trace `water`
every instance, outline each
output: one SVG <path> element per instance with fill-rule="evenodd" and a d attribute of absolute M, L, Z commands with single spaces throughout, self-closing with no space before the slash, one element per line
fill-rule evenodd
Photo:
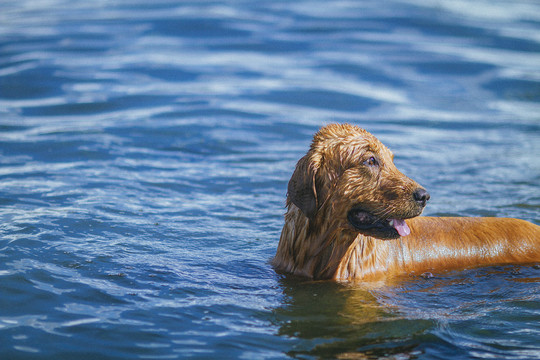
<path fill-rule="evenodd" d="M 270 265 L 282 228 L 286 185 L 296 161 L 306 152 L 312 135 L 323 123 L 350 122 L 369 129 L 395 152 L 397 166 L 428 189 L 432 196 L 426 215 L 509 216 L 540 223 L 540 4 L 533 1 L 294 1 L 112 1 L 10 0 L 0 3 L 0 354 L 2 359 L 77 359 L 258 358 L 527 359 L 540 358 L 540 270 L 530 266 L 491 267 L 437 274 L 429 280 L 412 274 L 397 285 L 374 287 L 308 281 L 276 275 Z"/>

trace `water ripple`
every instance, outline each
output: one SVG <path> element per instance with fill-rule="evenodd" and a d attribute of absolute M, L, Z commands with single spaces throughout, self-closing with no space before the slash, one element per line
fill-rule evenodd
<path fill-rule="evenodd" d="M 426 215 L 512 216 L 540 223 L 540 163 L 539 88 L 540 6 L 530 1 L 393 1 L 384 5 L 376 1 L 197 1 L 115 1 L 10 0 L 0 3 L 0 277 L 0 358 L 209 358 L 456 358 L 487 357 L 521 359 L 538 357 L 538 269 L 534 267 L 498 267 L 449 273 L 428 280 L 414 276 L 393 287 L 367 288 L 281 277 L 269 266 L 284 220 L 286 185 L 296 161 L 305 153 L 312 135 L 321 125 L 331 122 L 352 122 L 370 130 L 394 151 L 398 167 L 428 188 L 432 196 Z"/>

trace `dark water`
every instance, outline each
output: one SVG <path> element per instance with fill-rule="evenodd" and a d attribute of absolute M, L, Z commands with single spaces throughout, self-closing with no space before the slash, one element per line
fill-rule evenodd
<path fill-rule="evenodd" d="M 429 189 L 432 196 L 425 215 L 510 216 L 540 223 L 540 3 L 533 1 L 234 1 L 113 1 L 9 0 L 0 2 L 0 357 L 4 359 L 85 359 L 254 358 L 540 359 L 540 269 L 529 266 L 492 267 L 440 274 L 428 280 L 413 275 L 398 285 L 373 288 L 287 278 L 276 275 L 268 262 L 275 252 L 283 220 L 286 185 L 296 161 L 305 153 L 312 134 L 324 123 L 350 122 L 369 129 L 394 151 L 398 167 Z"/>

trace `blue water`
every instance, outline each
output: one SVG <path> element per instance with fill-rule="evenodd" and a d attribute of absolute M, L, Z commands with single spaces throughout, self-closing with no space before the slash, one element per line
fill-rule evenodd
<path fill-rule="evenodd" d="M 424 214 L 438 215 L 518 217 L 540 224 L 540 3 L 533 1 L 463 0 L 269 1 L 119 1 L 3 0 L 0 7 L 0 359 L 167 359 L 184 358 L 305 359 L 326 358 L 349 359 L 540 359 L 540 268 L 529 266 L 492 267 L 442 273 L 428 280 L 412 274 L 397 285 L 376 287 L 309 281 L 277 275 L 270 266 L 282 226 L 287 182 L 298 159 L 306 152 L 313 132 L 329 122 L 351 122 L 370 130 L 394 151 L 398 167 L 427 188 L 433 197 Z"/>

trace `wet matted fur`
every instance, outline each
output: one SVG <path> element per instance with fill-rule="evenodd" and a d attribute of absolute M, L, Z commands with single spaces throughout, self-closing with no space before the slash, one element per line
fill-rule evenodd
<path fill-rule="evenodd" d="M 392 152 L 370 133 L 358 127 L 346 124 L 333 124 L 322 128 L 315 134 L 309 151 L 299 161 L 288 185 L 287 212 L 276 255 L 272 262 L 277 271 L 318 279 L 352 280 L 379 279 L 394 275 L 499 264 L 518 263 L 534 263 L 540 261 L 540 227 L 527 221 L 505 218 L 479 218 L 419 217 L 430 196 L 423 187 L 401 173 L 394 165 Z"/>

